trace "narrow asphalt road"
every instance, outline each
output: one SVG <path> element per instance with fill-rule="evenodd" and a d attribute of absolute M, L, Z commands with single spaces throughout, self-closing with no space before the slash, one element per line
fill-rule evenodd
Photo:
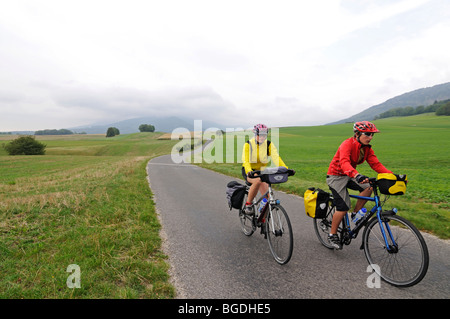
<path fill-rule="evenodd" d="M 189 164 L 174 164 L 169 155 L 156 158 L 149 162 L 147 168 L 149 180 L 163 228 L 164 249 L 168 256 L 171 267 L 171 273 L 179 298 L 205 299 L 214 298 L 226 299 L 230 298 L 279 299 L 302 298 L 429 298 L 448 299 L 450 295 L 450 243 L 424 233 L 430 255 L 430 264 L 428 272 L 423 281 L 414 287 L 400 289 L 381 281 L 381 288 L 368 288 L 367 280 L 371 273 L 367 272 L 367 263 L 363 251 L 359 249 L 361 241 L 360 236 L 349 246 L 340 251 L 329 250 L 320 244 L 314 232 L 312 220 L 305 215 L 302 197 L 275 192 L 276 196 L 289 214 L 294 232 L 294 250 L 292 258 L 288 264 L 281 266 L 274 261 L 266 241 L 259 231 L 248 237 L 241 232 L 240 225 L 236 210 L 229 211 L 225 196 L 226 185 L 232 178 Z"/>

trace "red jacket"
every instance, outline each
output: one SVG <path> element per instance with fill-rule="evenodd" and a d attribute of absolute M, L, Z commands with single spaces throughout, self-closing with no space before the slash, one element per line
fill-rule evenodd
<path fill-rule="evenodd" d="M 367 161 L 371 168 L 378 173 L 393 173 L 387 169 L 380 163 L 370 145 L 364 146 L 353 137 L 352 137 L 342 142 L 331 162 L 327 174 L 330 175 L 335 175 L 342 176 L 347 175 L 352 178 L 359 174 L 355 168 L 357 165 L 361 164 L 365 161 Z M 365 147 L 364 154 L 364 158 L 358 162 L 361 147 Z"/>

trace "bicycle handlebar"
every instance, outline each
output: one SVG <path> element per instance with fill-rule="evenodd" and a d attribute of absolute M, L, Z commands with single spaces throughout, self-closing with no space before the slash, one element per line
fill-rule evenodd
<path fill-rule="evenodd" d="M 261 175 L 270 174 L 276 174 L 278 173 L 273 173 L 265 171 L 257 170 L 247 173 L 250 178 L 260 178 L 263 176 Z M 287 169 L 287 172 L 288 176 L 292 176 L 296 174 L 295 170 L 291 169 Z"/>
<path fill-rule="evenodd" d="M 371 186 L 375 186 L 378 185 L 378 181 L 380 181 L 376 178 L 378 177 L 373 177 L 371 178 L 367 178 L 369 179 L 369 183 Z M 406 185 L 407 183 L 406 179 L 405 181 L 404 181 Z"/>

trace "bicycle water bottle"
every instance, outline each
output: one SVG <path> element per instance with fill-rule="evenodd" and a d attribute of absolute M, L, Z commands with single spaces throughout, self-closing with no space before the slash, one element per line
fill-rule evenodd
<path fill-rule="evenodd" d="M 263 198 L 263 199 L 260 204 L 259 209 L 260 214 L 263 210 L 265 206 L 268 201 L 267 198 Z"/>
<path fill-rule="evenodd" d="M 352 220 L 354 222 L 352 223 L 357 223 L 359 221 L 364 217 L 367 212 L 367 209 L 365 208 L 361 208 L 355 215 Z"/>

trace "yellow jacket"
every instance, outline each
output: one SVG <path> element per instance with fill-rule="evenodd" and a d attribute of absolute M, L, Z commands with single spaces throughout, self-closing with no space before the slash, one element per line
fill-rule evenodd
<path fill-rule="evenodd" d="M 253 170 L 264 170 L 267 165 L 269 161 L 267 156 L 270 156 L 275 167 L 283 166 L 288 168 L 279 155 L 275 145 L 266 139 L 261 145 L 257 144 L 255 138 L 253 138 L 245 143 L 243 149 L 242 159 L 243 165 L 246 174 Z"/>

